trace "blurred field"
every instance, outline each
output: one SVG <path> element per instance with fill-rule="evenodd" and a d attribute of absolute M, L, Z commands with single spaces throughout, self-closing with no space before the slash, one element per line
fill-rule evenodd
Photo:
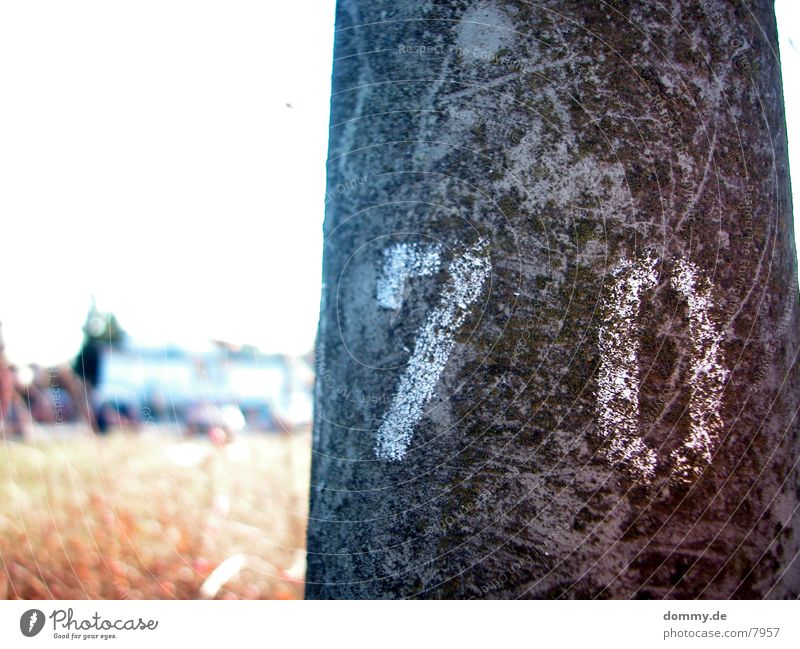
<path fill-rule="evenodd" d="M 310 452 L 308 434 L 247 436 L 224 448 L 215 447 L 205 440 L 182 441 L 165 435 L 118 433 L 107 437 L 79 436 L 61 439 L 43 439 L 31 444 L 0 441 L 0 598 L 96 598 L 100 599 L 179 598 L 302 598 Z"/>

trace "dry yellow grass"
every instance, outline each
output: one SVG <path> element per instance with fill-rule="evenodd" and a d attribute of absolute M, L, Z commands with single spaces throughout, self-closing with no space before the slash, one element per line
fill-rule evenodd
<path fill-rule="evenodd" d="M 302 598 L 310 455 L 308 434 L 290 436 L 248 436 L 221 450 L 204 441 L 182 442 L 174 438 L 120 433 L 107 437 L 84 436 L 25 444 L 0 441 L 0 598 L 82 598 L 113 599 L 222 597 L 227 598 Z"/>

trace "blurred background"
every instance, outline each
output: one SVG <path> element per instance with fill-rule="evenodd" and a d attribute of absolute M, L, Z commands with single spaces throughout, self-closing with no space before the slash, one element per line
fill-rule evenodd
<path fill-rule="evenodd" d="M 319 303 L 334 0 L 289 3 L 144 0 L 136 2 L 30 0 L 0 3 L 0 208 L 3 220 L 0 260 L 0 427 L 0 598 L 294 598 L 302 596 L 314 370 L 313 346 Z M 797 2 L 776 2 L 794 185 L 800 187 L 800 37 Z"/>
<path fill-rule="evenodd" d="M 3 443 L 0 453 L 0 597 L 48 598 L 233 597 L 295 598 L 302 595 L 309 472 L 314 340 L 319 306 L 328 116 L 334 23 L 334 0 L 289 3 L 146 0 L 137 3 L 32 1 L 0 4 L 0 212 L 2 216 L 0 398 Z"/>

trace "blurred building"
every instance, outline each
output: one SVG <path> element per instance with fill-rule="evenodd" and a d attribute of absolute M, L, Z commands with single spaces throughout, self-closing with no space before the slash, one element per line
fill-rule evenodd
<path fill-rule="evenodd" d="M 149 423 L 191 422 L 211 407 L 231 411 L 234 407 L 240 410 L 248 428 L 255 430 L 289 429 L 310 424 L 312 412 L 313 369 L 306 359 L 280 354 L 265 354 L 250 346 L 237 346 L 220 341 L 212 341 L 205 350 L 190 350 L 171 345 L 161 347 L 139 344 L 127 338 L 120 344 L 99 347 L 95 391 L 95 410 L 110 409 L 128 418 Z"/>

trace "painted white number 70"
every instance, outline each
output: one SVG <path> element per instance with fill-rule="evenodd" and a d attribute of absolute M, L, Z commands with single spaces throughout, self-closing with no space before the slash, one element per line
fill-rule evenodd
<path fill-rule="evenodd" d="M 398 384 L 395 396 L 378 429 L 376 437 L 375 454 L 377 458 L 398 461 L 404 458 L 412 438 L 415 426 L 419 422 L 455 346 L 455 335 L 466 319 L 472 304 L 478 297 L 491 270 L 487 241 L 483 238 L 450 261 L 448 272 L 450 278 L 435 309 L 431 312 L 417 335 L 413 352 Z M 402 306 L 406 281 L 412 277 L 434 275 L 441 265 L 442 245 L 436 244 L 397 243 L 385 250 L 382 270 L 377 285 L 377 300 L 380 307 L 398 311 Z"/>

